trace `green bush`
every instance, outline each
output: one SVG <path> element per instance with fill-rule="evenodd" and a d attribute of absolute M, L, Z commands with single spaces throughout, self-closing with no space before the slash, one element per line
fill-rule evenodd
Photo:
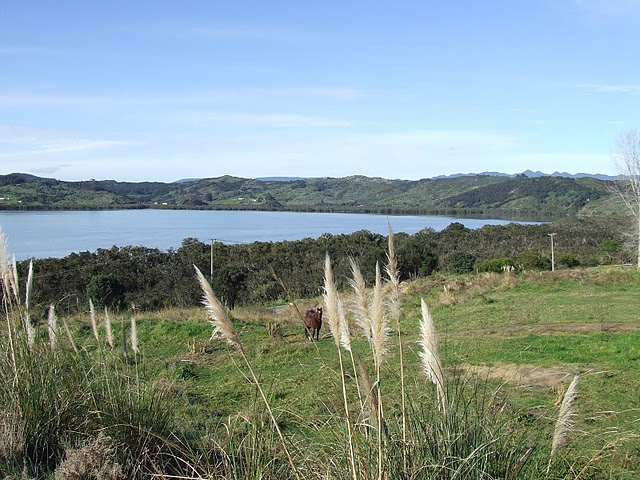
<path fill-rule="evenodd" d="M 521 253 L 517 258 L 517 265 L 526 270 L 551 270 L 551 262 L 549 257 L 537 249 L 530 249 Z"/>
<path fill-rule="evenodd" d="M 476 260 L 475 255 L 465 251 L 453 253 L 449 259 L 449 272 L 456 274 L 464 274 L 469 273 L 473 271 Z"/>
<path fill-rule="evenodd" d="M 570 253 L 559 253 L 556 258 L 557 265 L 560 267 L 569 268 L 574 268 L 580 266 L 581 262 L 579 260 L 574 254 Z"/>
<path fill-rule="evenodd" d="M 120 309 L 124 304 L 124 287 L 118 278 L 112 274 L 99 274 L 92 277 L 87 287 L 87 295 L 92 301 L 95 307 L 107 307 L 111 309 Z"/>
<path fill-rule="evenodd" d="M 511 258 L 505 257 L 490 259 L 480 263 L 477 267 L 477 272 L 486 272 L 501 273 L 505 267 L 510 266 L 514 266 L 514 262 Z"/>

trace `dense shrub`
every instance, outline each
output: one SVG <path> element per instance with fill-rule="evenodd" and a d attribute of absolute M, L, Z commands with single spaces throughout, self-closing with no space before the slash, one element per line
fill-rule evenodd
<path fill-rule="evenodd" d="M 559 253 L 556 257 L 556 262 L 559 267 L 569 268 L 573 268 L 578 267 L 581 263 L 575 255 L 571 253 Z"/>
<path fill-rule="evenodd" d="M 87 295 L 93 302 L 95 307 L 107 307 L 111 309 L 119 309 L 123 306 L 125 290 L 123 285 L 116 275 L 110 274 L 104 274 L 100 273 L 92 277 L 87 287 Z"/>
<path fill-rule="evenodd" d="M 480 263 L 477 267 L 477 272 L 486 272 L 499 273 L 503 271 L 505 267 L 514 266 L 514 263 L 512 259 L 507 257 L 498 258 L 490 259 Z"/>
<path fill-rule="evenodd" d="M 463 274 L 473 272 L 476 260 L 476 256 L 468 252 L 455 252 L 449 259 L 449 272 L 456 274 Z"/>

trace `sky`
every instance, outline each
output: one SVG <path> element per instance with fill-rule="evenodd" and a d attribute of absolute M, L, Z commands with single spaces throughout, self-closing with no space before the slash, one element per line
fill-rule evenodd
<path fill-rule="evenodd" d="M 243 177 L 341 177 L 357 175 L 395 179 L 416 179 L 460 173 L 537 171 L 616 174 L 610 158 L 618 135 L 640 126 L 640 0 L 361 0 L 309 2 L 297 0 L 72 1 L 26 0 L 0 3 L 0 174 L 20 172 L 66 180 L 170 181 L 227 175 Z"/>

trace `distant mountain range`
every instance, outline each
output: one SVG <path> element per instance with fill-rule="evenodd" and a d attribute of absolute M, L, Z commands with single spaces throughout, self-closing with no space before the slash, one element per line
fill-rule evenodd
<path fill-rule="evenodd" d="M 593 178 L 601 180 L 619 180 L 623 178 L 622 176 L 612 176 L 604 174 L 600 174 L 580 173 L 572 174 L 565 172 L 556 172 L 549 174 L 538 171 L 533 171 L 528 169 L 521 173 L 517 174 L 510 174 L 499 172 L 493 172 L 487 171 L 479 173 L 459 173 L 447 175 L 441 175 L 430 178 L 433 179 L 440 179 L 466 177 L 483 176 L 506 177 L 512 178 L 518 176 L 524 176 L 528 178 L 551 177 L 576 178 Z M 255 177 L 254 180 L 269 182 L 285 182 L 303 180 L 308 180 L 319 177 L 299 177 L 277 176 L 271 177 Z M 204 178 L 186 178 L 172 182 L 175 183 L 186 183 L 201 180 Z"/>
<path fill-rule="evenodd" d="M 622 176 L 612 176 L 604 174 L 600 174 L 580 173 L 572 174 L 565 172 L 556 172 L 549 174 L 538 171 L 533 171 L 528 169 L 519 174 L 509 174 L 498 172 L 492 172 L 470 173 L 465 174 L 461 173 L 437 176 L 432 178 L 453 178 L 470 176 L 469 177 L 481 175 L 489 176 L 508 177 L 524 176 L 528 178 L 551 177 L 556 177 L 571 178 L 575 179 L 580 178 L 593 178 L 601 180 L 619 180 L 623 178 Z"/>

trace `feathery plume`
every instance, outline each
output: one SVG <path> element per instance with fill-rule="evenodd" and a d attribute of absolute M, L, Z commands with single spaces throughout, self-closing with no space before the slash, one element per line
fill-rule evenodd
<path fill-rule="evenodd" d="M 380 266 L 376 262 L 376 279 L 373 292 L 373 297 L 369 317 L 370 321 L 372 342 L 371 343 L 375 362 L 378 369 L 381 366 L 386 352 L 386 344 L 389 332 L 388 321 L 384 313 L 382 280 L 381 277 Z"/>
<path fill-rule="evenodd" d="M 561 404 L 558 417 L 555 426 L 552 444 L 551 457 L 555 454 L 558 449 L 567 444 L 568 434 L 573 424 L 572 418 L 574 415 L 572 408 L 573 403 L 577 397 L 578 389 L 577 390 L 579 376 L 575 375 L 571 383 L 566 391 Z"/>
<path fill-rule="evenodd" d="M 66 320 L 63 316 L 62 321 L 65 332 L 70 345 L 71 345 L 73 349 L 76 354 L 79 353 L 78 349 L 73 338 L 73 336 Z"/>
<path fill-rule="evenodd" d="M 29 265 L 25 290 L 25 318 L 24 316 L 25 324 L 25 329 L 27 337 L 27 343 L 29 348 L 32 348 L 35 342 L 35 330 L 31 322 L 29 313 L 30 299 L 31 292 L 33 279 L 33 261 L 30 261 Z"/>
<path fill-rule="evenodd" d="M 215 295 L 209 283 L 197 266 L 193 265 L 203 293 L 202 303 L 209 314 L 210 322 L 214 327 L 211 337 L 212 338 L 219 334 L 230 343 L 241 349 L 242 346 L 240 340 L 231 323 L 225 310 Z"/>
<path fill-rule="evenodd" d="M 110 317 L 108 313 L 108 310 L 106 306 L 105 308 L 105 318 L 106 340 L 107 344 L 112 350 L 114 347 L 114 343 L 112 325 Z"/>
<path fill-rule="evenodd" d="M 399 323 L 401 315 L 401 310 L 399 280 L 399 272 L 398 272 L 393 233 L 390 224 L 388 226 L 388 251 L 387 253 L 388 263 L 385 269 L 387 275 L 391 286 L 391 317 Z"/>
<path fill-rule="evenodd" d="M 419 343 L 423 350 L 419 354 L 422 362 L 423 368 L 429 380 L 436 385 L 439 400 L 444 412 L 446 408 L 446 401 L 444 387 L 444 376 L 438 350 L 438 344 L 433 321 L 431 314 L 424 299 L 421 299 L 422 315 L 422 319 L 420 323 L 421 335 L 421 339 Z"/>
<path fill-rule="evenodd" d="M 324 292 L 323 296 L 329 327 L 335 342 L 336 346 L 340 347 L 342 332 L 341 333 L 339 306 L 338 307 L 339 299 L 333 276 L 330 258 L 327 252 L 325 257 L 324 272 Z"/>
<path fill-rule="evenodd" d="M 47 325 L 48 323 L 48 334 L 51 348 L 55 350 L 57 343 L 57 336 L 58 332 L 57 317 L 55 313 L 55 309 L 53 304 L 49 306 L 48 320 Z"/>
<path fill-rule="evenodd" d="M 10 287 L 9 284 L 9 262 L 7 248 L 7 242 L 6 237 L 1 227 L 0 228 L 0 280 L 2 281 L 3 287 L 8 295 Z"/>
<path fill-rule="evenodd" d="M 25 306 L 28 311 L 29 306 L 33 280 L 33 263 L 32 259 L 29 263 L 28 271 L 25 289 Z"/>
<path fill-rule="evenodd" d="M 137 355 L 139 352 L 138 340 L 137 331 L 137 325 L 135 315 L 133 315 L 130 320 L 131 326 L 130 325 L 131 332 L 130 330 L 131 344 L 132 349 Z"/>
<path fill-rule="evenodd" d="M 343 303 L 339 296 L 337 296 L 338 310 L 339 319 L 340 335 L 340 343 L 343 348 L 351 353 L 351 338 L 349 326 L 346 317 L 344 308 Z"/>
<path fill-rule="evenodd" d="M 364 337 L 371 342 L 371 324 L 369 319 L 368 300 L 366 290 L 366 285 L 360 269 L 354 259 L 350 257 L 350 262 L 353 279 L 349 279 L 349 283 L 354 291 L 355 297 L 355 305 L 354 314 L 356 323 Z"/>
<path fill-rule="evenodd" d="M 20 303 L 19 288 L 18 278 L 17 263 L 14 254 L 12 262 L 12 267 L 10 275 L 10 280 L 13 293 L 16 300 L 18 304 Z"/>
<path fill-rule="evenodd" d="M 99 348 L 100 345 L 100 341 L 98 327 L 97 320 L 93 303 L 91 299 L 89 299 L 90 317 L 92 327 L 92 331 L 95 339 Z"/>

